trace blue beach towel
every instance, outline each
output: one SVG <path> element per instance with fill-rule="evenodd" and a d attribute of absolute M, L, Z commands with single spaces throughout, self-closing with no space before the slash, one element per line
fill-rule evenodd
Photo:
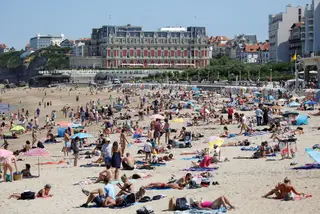
<path fill-rule="evenodd" d="M 200 160 L 200 158 L 194 157 L 188 157 L 190 158 L 187 157 L 185 158 L 181 158 L 181 160 L 185 160 L 189 161 L 194 160 Z"/>
<path fill-rule="evenodd" d="M 154 166 L 166 166 L 166 163 L 152 163 L 149 165 Z M 137 166 L 138 165 L 142 165 L 147 163 L 146 162 L 140 161 L 136 161 Z"/>
<path fill-rule="evenodd" d="M 310 148 L 306 148 L 305 150 L 309 155 L 315 162 L 320 163 L 320 154 L 319 150 L 315 149 L 315 150 Z"/>
<path fill-rule="evenodd" d="M 191 209 L 190 210 L 182 211 L 175 211 L 174 214 L 218 214 L 225 213 L 228 211 L 224 208 L 219 208 L 221 209 L 207 210 Z"/>
<path fill-rule="evenodd" d="M 305 166 L 301 166 L 292 168 L 294 170 L 307 170 L 316 169 L 320 169 L 320 164 L 306 164 Z"/>
<path fill-rule="evenodd" d="M 206 172 L 207 171 L 214 171 L 218 169 L 218 167 L 199 168 L 195 167 L 189 167 L 191 168 L 187 168 L 182 171 L 201 171 L 199 172 L 204 171 Z"/>
<path fill-rule="evenodd" d="M 243 147 L 242 146 L 241 151 L 256 151 L 259 149 L 256 147 Z"/>

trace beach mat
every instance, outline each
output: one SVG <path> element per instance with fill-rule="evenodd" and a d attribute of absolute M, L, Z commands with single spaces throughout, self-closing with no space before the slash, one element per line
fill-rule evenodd
<path fill-rule="evenodd" d="M 305 150 L 308 154 L 315 162 L 320 163 L 320 154 L 319 150 L 310 148 L 306 148 Z"/>
<path fill-rule="evenodd" d="M 191 167 L 189 168 L 183 169 L 183 171 L 204 171 L 205 172 L 210 171 L 214 171 L 218 169 L 218 167 L 211 167 L 203 168 Z"/>
<path fill-rule="evenodd" d="M 146 188 L 146 190 L 168 190 L 173 188 L 167 187 L 153 187 L 151 188 Z"/>
<path fill-rule="evenodd" d="M 260 136 L 265 135 L 269 133 L 270 132 L 261 131 L 259 132 L 255 132 L 251 134 L 246 135 L 244 135 L 249 137 Z"/>
<path fill-rule="evenodd" d="M 219 208 L 221 209 L 207 210 L 191 209 L 190 210 L 182 211 L 174 211 L 174 214 L 218 214 L 225 213 L 228 211 L 224 208 Z"/>
<path fill-rule="evenodd" d="M 316 169 L 320 169 L 320 164 L 307 164 L 303 166 L 300 166 L 292 168 L 294 170 L 307 170 Z"/>
<path fill-rule="evenodd" d="M 80 165 L 80 167 L 88 168 L 93 167 L 105 167 L 105 164 L 100 164 L 102 165 L 96 164 L 83 164 L 85 165 Z"/>
<path fill-rule="evenodd" d="M 166 163 L 151 163 L 150 166 L 166 166 Z M 148 164 L 148 163 L 141 161 L 136 161 L 136 164 L 139 165 Z"/>
<path fill-rule="evenodd" d="M 187 158 L 181 158 L 181 160 L 191 161 L 194 160 L 200 160 L 200 158 L 194 157 L 191 157 Z"/>
<path fill-rule="evenodd" d="M 242 146 L 241 151 L 256 151 L 259 149 L 256 147 L 243 147 Z"/>

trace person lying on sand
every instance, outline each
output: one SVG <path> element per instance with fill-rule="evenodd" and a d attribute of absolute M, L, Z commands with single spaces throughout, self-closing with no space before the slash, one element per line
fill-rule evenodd
<path fill-rule="evenodd" d="M 120 189 L 120 190 L 116 196 L 117 197 L 124 195 L 126 195 L 130 194 L 134 192 L 133 183 L 130 182 L 126 175 L 122 175 L 124 176 L 121 176 L 121 179 L 123 183 L 123 185 L 122 185 L 119 183 L 117 183 L 117 185 Z"/>
<path fill-rule="evenodd" d="M 39 190 L 38 193 L 34 194 L 36 193 L 30 191 L 26 191 L 22 193 L 14 193 L 8 197 L 10 198 L 8 199 L 15 198 L 18 200 L 28 200 L 38 198 L 43 198 L 52 197 L 53 195 L 49 193 L 51 189 L 51 185 L 50 184 L 46 184 L 43 189 Z"/>
<path fill-rule="evenodd" d="M 161 156 L 163 157 L 158 157 L 158 160 L 159 162 L 170 161 L 174 159 L 173 156 L 173 154 L 168 154 L 170 155 Z"/>
<path fill-rule="evenodd" d="M 183 177 L 177 180 L 173 180 L 167 183 L 161 183 L 159 182 L 155 183 L 151 183 L 145 187 L 148 189 L 149 188 L 158 188 L 163 189 L 168 188 L 177 189 L 181 190 L 185 188 L 186 185 L 190 182 L 192 178 L 192 174 L 191 173 L 187 173 L 186 176 Z"/>
<path fill-rule="evenodd" d="M 228 210 L 235 209 L 235 206 L 231 205 L 231 203 L 229 199 L 224 196 L 222 196 L 212 201 L 203 201 L 201 202 L 195 201 L 191 204 L 191 207 L 194 207 L 201 210 L 207 210 L 218 209 L 222 206 L 223 206 Z"/>
<path fill-rule="evenodd" d="M 298 193 L 295 189 L 291 184 L 291 180 L 286 177 L 283 183 L 278 183 L 278 184 L 275 188 L 265 195 L 262 197 L 267 198 L 272 195 L 274 194 L 276 195 L 276 199 L 283 199 L 287 201 L 290 200 L 294 200 L 294 194 L 299 195 L 306 195 L 303 193 Z"/>
<path fill-rule="evenodd" d="M 309 113 L 309 115 L 314 116 L 320 116 L 320 109 L 319 107 L 318 112 L 314 113 Z"/>
<path fill-rule="evenodd" d="M 226 144 L 221 145 L 221 147 L 226 147 L 241 146 L 248 146 L 252 143 L 247 139 L 244 139 L 246 140 L 235 142 L 230 142 Z"/>

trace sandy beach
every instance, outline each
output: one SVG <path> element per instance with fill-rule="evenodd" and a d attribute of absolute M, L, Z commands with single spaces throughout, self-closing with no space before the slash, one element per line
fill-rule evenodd
<path fill-rule="evenodd" d="M 28 214 L 35 213 L 117 213 L 121 214 L 134 213 L 144 205 L 152 207 L 156 213 L 174 213 L 168 210 L 168 202 L 171 197 L 177 198 L 182 197 L 201 199 L 212 201 L 221 196 L 226 196 L 236 208 L 228 213 L 242 214 L 255 213 L 263 214 L 272 213 L 319 213 L 320 189 L 318 185 L 320 177 L 319 170 L 292 170 L 290 164 L 295 163 L 299 166 L 314 162 L 305 151 L 305 148 L 310 148 L 315 144 L 319 143 L 320 132 L 312 127 L 319 127 L 320 117 L 310 117 L 309 125 L 303 126 L 305 134 L 297 136 L 297 149 L 296 158 L 289 160 L 280 160 L 281 157 L 241 160 L 232 158 L 239 156 L 251 156 L 253 152 L 240 150 L 241 147 L 221 147 L 222 156 L 231 161 L 216 164 L 219 169 L 212 172 L 214 181 L 218 181 L 220 185 L 211 185 L 207 188 L 178 190 L 147 190 L 146 195 L 151 196 L 162 194 L 168 196 L 162 200 L 139 204 L 124 209 L 94 208 L 79 208 L 86 201 L 86 197 L 81 191 L 81 187 L 73 183 L 98 175 L 105 167 L 73 167 L 73 156 L 69 154 L 69 157 L 65 158 L 62 150 L 63 143 L 51 144 L 45 144 L 45 148 L 50 152 L 50 157 L 40 157 L 40 163 L 49 161 L 58 162 L 64 159 L 71 164 L 47 165 L 41 165 L 41 174 L 40 178 L 24 179 L 17 181 L 0 183 L 0 207 L 1 213 L 24 213 Z M 100 97 L 102 106 L 108 104 L 110 93 L 114 99 L 119 95 L 116 91 L 108 92 L 107 91 L 91 94 L 88 88 L 81 88 L 76 91 L 68 92 L 70 88 L 66 87 L 60 90 L 56 88 L 24 89 L 20 88 L 10 90 L 0 96 L 3 103 L 10 103 L 14 112 L 22 108 L 29 111 L 32 116 L 43 97 L 45 102 L 52 101 L 52 106 L 47 108 L 41 107 L 40 125 L 44 125 L 46 115 L 50 115 L 52 110 L 57 110 L 57 121 L 70 121 L 70 119 L 65 119 L 61 110 L 65 104 L 76 110 L 78 106 L 84 106 L 91 100 L 97 101 Z M 167 165 L 158 167 L 154 170 L 143 170 L 125 171 L 126 175 L 130 176 L 134 173 L 139 172 L 151 174 L 151 178 L 136 180 L 133 184 L 137 191 L 140 186 L 155 182 L 167 182 L 172 174 L 181 177 L 185 175 L 183 169 L 191 166 L 191 161 L 181 160 L 181 157 L 191 157 L 192 155 L 180 156 L 180 152 L 190 152 L 203 149 L 209 146 L 202 141 L 209 136 L 217 136 L 223 132 L 223 126 L 210 124 L 211 125 L 187 127 L 188 131 L 197 131 L 205 136 L 199 140 L 192 142 L 192 148 L 172 149 L 171 152 L 174 156 L 174 160 L 167 163 Z M 285 177 L 289 177 L 297 191 L 313 195 L 313 197 L 297 201 L 285 201 L 261 198 L 274 187 L 277 183 L 282 182 Z M 47 183 L 51 184 L 53 197 L 28 201 L 8 199 L 9 195 L 13 193 L 20 193 L 26 190 L 38 191 Z M 9 150 L 14 151 L 22 148 L 26 140 L 32 141 L 31 132 L 19 135 L 19 139 L 9 139 Z M 23 161 L 17 161 L 19 171 L 23 169 L 26 163 L 31 164 L 31 173 L 37 176 L 37 158 L 20 156 Z M 271 142 L 269 134 L 247 138 L 256 146 L 266 140 Z M 87 132 L 98 138 L 101 123 L 86 127 Z M 132 114 L 137 114 L 139 96 L 130 97 Z M 142 157 L 136 153 L 143 145 L 136 144 L 126 149 L 135 157 Z M 103 188 L 103 184 L 91 184 L 82 187 L 88 190 Z M 230 133 L 238 133 L 239 129 L 237 124 L 228 125 Z M 139 125 L 143 127 L 150 125 L 150 120 L 146 115 L 144 121 L 139 121 Z M 90 163 L 97 158 L 88 159 L 79 159 L 79 165 Z M 243 140 L 244 136 L 226 139 L 224 143 Z M 185 123 L 170 123 L 172 128 L 180 129 Z M 110 134 L 111 142 L 119 140 L 119 134 Z M 38 139 L 43 139 L 48 131 L 43 130 Z M 255 115 L 254 111 L 247 111 L 246 115 Z M 80 101 L 76 102 L 76 95 L 79 95 Z M 130 142 L 134 141 L 131 136 L 127 138 Z M 137 121 L 138 117 L 133 117 L 133 121 Z M 194 175 L 200 173 L 194 171 Z M 188 118 L 185 122 L 192 120 Z M 116 185 L 114 190 L 118 191 Z M 6 128 L 4 132 L 9 132 Z M 125 172 L 121 171 L 121 175 Z"/>

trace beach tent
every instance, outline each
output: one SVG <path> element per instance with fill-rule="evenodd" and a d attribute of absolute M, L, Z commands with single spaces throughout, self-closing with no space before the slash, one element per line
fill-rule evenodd
<path fill-rule="evenodd" d="M 300 105 L 300 104 L 294 101 L 290 103 L 289 102 L 289 107 L 299 107 Z"/>
<path fill-rule="evenodd" d="M 299 115 L 296 120 L 296 125 L 308 125 L 308 116 L 306 115 Z"/>
<path fill-rule="evenodd" d="M 308 154 L 315 162 L 320 163 L 320 154 L 319 150 L 310 148 L 306 148 L 305 150 Z"/>

